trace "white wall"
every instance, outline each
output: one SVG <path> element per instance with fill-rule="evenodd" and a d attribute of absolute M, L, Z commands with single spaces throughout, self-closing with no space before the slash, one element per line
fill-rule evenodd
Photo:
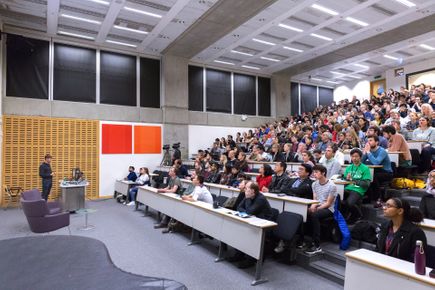
<path fill-rule="evenodd" d="M 141 125 L 162 126 L 158 124 L 139 123 L 121 122 L 100 121 L 100 142 L 99 181 L 99 196 L 113 196 L 115 180 L 123 178 L 128 175 L 128 166 L 133 165 L 138 173 L 140 167 L 148 167 L 151 173 L 160 163 L 163 155 L 161 154 L 101 154 L 102 150 L 102 124 L 113 124 L 136 125 Z M 132 146 L 134 146 L 134 140 L 133 138 Z M 134 130 L 132 133 L 134 139 Z M 163 127 L 162 129 L 162 137 L 163 135 Z"/>
<path fill-rule="evenodd" d="M 408 74 L 416 72 L 433 68 L 435 68 L 435 58 L 431 58 L 424 61 L 411 64 L 402 66 L 398 66 L 392 69 L 386 71 L 386 81 L 387 89 L 393 88 L 393 89 L 398 91 L 400 88 L 400 86 L 405 86 L 406 84 L 406 74 Z M 394 70 L 402 67 L 404 68 L 404 72 L 403 76 L 397 76 L 399 77 L 394 76 Z M 431 84 L 433 87 L 435 84 L 435 80 L 433 80 Z"/>
<path fill-rule="evenodd" d="M 188 128 L 189 140 L 188 138 L 189 145 L 188 152 L 189 156 L 196 154 L 199 149 L 204 149 L 211 148 L 213 143 L 216 138 L 227 137 L 227 135 L 232 135 L 235 141 L 237 131 L 243 134 L 243 132 L 248 132 L 248 130 L 253 128 L 241 127 L 229 127 L 209 126 L 205 126 L 189 125 Z M 225 118 L 224 114 L 222 117 Z"/>
<path fill-rule="evenodd" d="M 345 99 L 351 100 L 354 95 L 360 100 L 369 99 L 370 95 L 370 81 L 368 80 L 357 80 L 355 81 L 346 83 L 346 84 L 338 86 L 334 89 L 334 101 L 338 102 L 339 101 Z"/>

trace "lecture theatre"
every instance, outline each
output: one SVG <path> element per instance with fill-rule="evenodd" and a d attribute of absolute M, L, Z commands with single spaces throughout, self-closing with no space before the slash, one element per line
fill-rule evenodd
<path fill-rule="evenodd" d="M 0 167 L 0 290 L 95 289 L 99 290 L 183 289 L 208 290 L 234 289 L 411 290 L 435 289 L 435 0 L 0 0 Z"/>

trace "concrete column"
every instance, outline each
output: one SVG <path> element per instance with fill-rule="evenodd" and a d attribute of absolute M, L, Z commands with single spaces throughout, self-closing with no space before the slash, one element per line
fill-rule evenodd
<path fill-rule="evenodd" d="M 164 144 L 172 144 L 177 142 L 181 142 L 181 150 L 183 159 L 187 158 L 188 144 L 188 126 L 189 122 L 188 101 L 188 59 L 171 55 L 164 55 L 162 58 L 162 100 L 163 122 L 163 140 Z"/>
<path fill-rule="evenodd" d="M 271 110 L 272 114 L 277 118 L 281 118 L 290 115 L 291 111 L 290 92 L 290 76 L 283 74 L 273 74 L 271 78 L 271 99 L 272 101 L 271 106 Z"/>

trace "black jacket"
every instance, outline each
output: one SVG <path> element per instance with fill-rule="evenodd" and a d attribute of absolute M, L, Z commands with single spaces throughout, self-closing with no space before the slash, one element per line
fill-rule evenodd
<path fill-rule="evenodd" d="M 40 165 L 39 170 L 39 176 L 43 179 L 51 180 L 52 178 L 52 170 L 50 164 L 44 162 Z"/>
<path fill-rule="evenodd" d="M 287 152 L 283 152 L 281 153 L 282 159 L 282 161 L 287 162 L 293 162 L 294 158 L 294 153 L 290 152 L 286 153 Z"/>
<path fill-rule="evenodd" d="M 279 162 L 284 161 L 284 156 L 280 153 L 274 153 L 276 154 L 271 153 L 272 158 L 272 162 Z"/>
<path fill-rule="evenodd" d="M 288 192 L 290 181 L 291 181 L 287 174 L 284 172 L 281 176 L 277 176 L 276 174 L 273 175 L 271 183 L 269 186 L 269 192 L 274 193 L 284 193 Z"/>
<path fill-rule="evenodd" d="M 299 179 L 297 178 L 291 178 L 290 180 L 289 188 L 286 195 L 290 195 L 308 199 L 313 199 L 312 184 L 313 181 L 309 178 L 304 179 L 299 185 L 298 187 L 292 189 L 292 185 Z"/>
<path fill-rule="evenodd" d="M 206 179 L 205 181 L 209 183 L 217 183 L 217 185 L 220 181 L 221 176 L 220 172 L 216 171 L 218 172 L 210 172 L 210 173 Z"/>
<path fill-rule="evenodd" d="M 413 223 L 409 221 L 404 220 L 401 226 L 395 234 L 388 253 L 385 253 L 385 244 L 389 229 L 392 225 L 391 221 L 386 222 L 382 225 L 377 244 L 377 248 L 378 252 L 407 261 L 413 262 L 414 253 L 416 245 L 416 240 L 422 240 L 426 253 L 427 247 L 427 242 L 426 237 L 422 229 Z"/>
<path fill-rule="evenodd" d="M 254 215 L 259 218 L 263 219 L 272 220 L 273 215 L 270 204 L 269 203 L 265 197 L 260 193 L 259 193 L 252 199 L 248 198 L 244 198 L 241 202 L 237 208 L 237 211 L 241 212 L 245 212 L 250 215 Z"/>
<path fill-rule="evenodd" d="M 423 214 L 425 218 L 431 219 L 435 219 L 435 198 L 433 195 L 430 194 L 424 195 L 421 200 L 420 205 L 419 207 Z"/>

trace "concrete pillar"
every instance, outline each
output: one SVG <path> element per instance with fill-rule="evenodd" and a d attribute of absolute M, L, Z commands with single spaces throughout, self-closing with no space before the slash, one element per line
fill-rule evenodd
<path fill-rule="evenodd" d="M 290 76 L 283 74 L 273 74 L 271 78 L 271 99 L 272 101 L 271 106 L 271 110 L 272 114 L 277 118 L 281 118 L 290 115 L 291 111 L 290 92 Z"/>
<path fill-rule="evenodd" d="M 177 142 L 181 142 L 181 151 L 183 159 L 187 158 L 188 146 L 188 126 L 189 122 L 188 101 L 188 59 L 171 55 L 164 55 L 162 58 L 162 100 L 163 122 L 163 140 L 164 144 L 172 144 Z"/>

